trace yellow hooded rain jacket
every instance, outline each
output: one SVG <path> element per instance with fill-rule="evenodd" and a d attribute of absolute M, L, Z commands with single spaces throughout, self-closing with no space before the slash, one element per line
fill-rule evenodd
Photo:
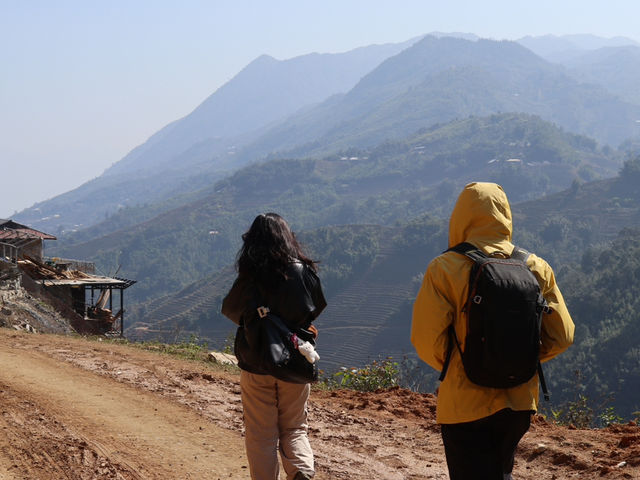
<path fill-rule="evenodd" d="M 454 252 L 447 252 L 437 257 L 429 264 L 413 308 L 411 341 L 421 359 L 437 370 L 442 370 L 447 351 L 448 339 L 447 328 L 453 323 L 462 350 L 466 336 L 466 317 L 462 311 L 468 295 L 468 283 L 472 260 Z M 494 389 L 473 384 L 466 377 L 458 350 L 454 347 L 449 367 L 444 380 L 439 387 L 437 406 L 437 422 L 447 424 L 467 422 L 486 417 L 506 408 L 518 411 L 537 410 L 539 388 L 537 375 L 525 384 L 509 389 Z M 512 243 L 512 220 L 510 207 L 505 193 L 499 185 L 491 183 L 471 183 L 465 187 L 458 199 L 451 216 L 449 226 L 449 247 L 468 241 L 488 254 L 504 252 L 506 256 L 510 255 L 514 247 Z M 567 349 L 573 343 L 574 325 L 556 282 L 552 268 L 542 259 L 532 253 L 526 262 L 539 281 L 543 295 L 552 310 L 543 316 L 541 340 L 541 361 L 549 360 Z"/>

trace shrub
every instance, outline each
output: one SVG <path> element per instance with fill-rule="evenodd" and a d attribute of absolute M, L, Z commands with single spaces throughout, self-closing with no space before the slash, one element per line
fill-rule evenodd
<path fill-rule="evenodd" d="M 353 367 L 349 368 L 343 367 L 331 377 L 324 380 L 324 383 L 330 388 L 340 388 L 366 392 L 374 391 L 378 389 L 390 388 L 398 385 L 398 373 L 399 375 L 398 363 L 393 361 L 391 357 L 384 360 L 378 361 L 375 360 L 370 364 L 360 368 Z"/>
<path fill-rule="evenodd" d="M 551 409 L 551 416 L 556 423 L 563 425 L 572 425 L 578 428 L 588 428 L 592 425 L 594 418 L 593 410 L 588 404 L 588 400 L 585 395 L 579 394 L 576 400 L 567 402 L 558 409 Z"/>

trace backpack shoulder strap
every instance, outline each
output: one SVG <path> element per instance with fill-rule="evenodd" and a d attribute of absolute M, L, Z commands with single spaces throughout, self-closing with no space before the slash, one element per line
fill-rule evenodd
<path fill-rule="evenodd" d="M 538 361 L 537 370 L 540 386 L 542 390 L 545 401 L 550 401 L 550 396 L 544 375 L 541 363 L 542 362 Z M 515 245 L 510 258 L 516 259 L 522 261 L 526 265 L 527 260 L 530 255 L 530 252 Z M 541 295 L 540 299 L 542 312 L 549 313 L 550 310 L 546 303 L 546 301 Z"/>
<path fill-rule="evenodd" d="M 462 242 L 446 250 L 444 253 L 451 251 L 461 254 L 466 256 L 475 262 L 479 262 L 488 257 L 482 250 L 470 243 L 466 242 Z"/>
<path fill-rule="evenodd" d="M 448 340 L 447 351 L 445 359 L 441 373 L 439 377 L 439 381 L 442 382 L 445 377 L 450 363 L 455 343 L 455 345 L 462 356 L 461 348 L 456 336 L 455 330 L 453 325 L 449 325 L 447 330 Z"/>
<path fill-rule="evenodd" d="M 526 262 L 529 256 L 530 256 L 530 252 L 517 246 L 514 246 L 514 248 L 510 256 L 510 258 L 514 259 L 519 260 L 526 264 Z"/>
<path fill-rule="evenodd" d="M 472 244 L 467 242 L 462 242 L 446 250 L 444 253 L 451 251 L 466 256 L 476 263 L 488 258 L 486 254 Z M 440 382 L 444 381 L 451 359 L 452 354 L 456 346 L 461 355 L 462 353 L 461 348 L 455 333 L 454 325 L 449 325 L 447 332 L 448 340 L 446 356 L 441 373 L 439 377 Z"/>

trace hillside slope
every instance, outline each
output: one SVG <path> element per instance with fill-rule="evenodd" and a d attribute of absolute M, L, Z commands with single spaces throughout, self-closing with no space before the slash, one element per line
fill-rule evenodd
<path fill-rule="evenodd" d="M 284 118 L 302 108 L 324 100 L 328 97 L 348 91 L 363 76 L 385 59 L 397 53 L 411 44 L 411 40 L 404 43 L 368 46 L 337 54 L 309 54 L 286 60 L 277 60 L 266 55 L 257 58 L 205 100 L 190 114 L 169 124 L 133 150 L 101 175 L 71 191 L 35 205 L 16 215 L 17 219 L 38 229 L 58 234 L 88 227 L 127 206 L 139 206 L 159 203 L 162 210 L 168 209 L 167 200 L 172 199 L 174 208 L 187 192 L 193 192 L 214 182 L 228 172 L 242 166 L 235 154 L 238 147 L 256 136 L 261 129 Z M 157 214 L 159 208 L 154 208 L 146 215 Z"/>
<path fill-rule="evenodd" d="M 5 366 L 1 372 L 3 413 L 0 422 L 3 432 L 0 442 L 0 476 L 7 480 L 46 480 L 96 478 L 129 480 L 179 478 L 203 479 L 218 478 L 248 479 L 247 465 L 242 442 L 241 407 L 237 374 L 202 364 L 121 345 L 66 337 L 12 333 L 0 328 L 0 358 Z M 388 480 L 448 478 L 438 427 L 434 422 L 434 396 L 427 394 L 419 395 L 398 388 L 366 394 L 348 391 L 313 391 L 309 407 L 310 441 L 316 457 L 317 480 L 356 478 Z M 636 425 L 617 425 L 601 430 L 581 430 L 559 427 L 537 418 L 518 448 L 514 477 L 524 480 L 543 480 L 579 478 L 628 479 L 640 476 L 640 428 Z"/>
<path fill-rule="evenodd" d="M 238 154 L 256 157 L 277 151 L 293 155 L 324 155 L 341 148 L 370 146 L 384 139 L 393 140 L 434 124 L 465 118 L 471 115 L 481 116 L 501 112 L 519 112 L 537 115 L 572 132 L 590 136 L 601 143 L 616 145 L 628 138 L 639 135 L 635 119 L 640 118 L 640 106 L 625 102 L 599 86 L 572 79 L 561 66 L 549 63 L 515 42 L 485 40 L 471 41 L 451 37 L 438 38 L 427 36 L 409 48 L 386 60 L 364 78 L 348 93 L 295 116 L 273 128 Z"/>
<path fill-rule="evenodd" d="M 604 87 L 609 91 L 628 102 L 640 105 L 640 46 L 623 46 L 604 48 L 588 53 L 563 63 L 568 67 L 568 71 L 573 77 L 582 81 L 600 85 Z"/>
<path fill-rule="evenodd" d="M 534 52 L 538 55 L 552 62 L 563 63 L 567 62 L 599 49 L 632 46 L 640 47 L 640 43 L 627 37 L 617 37 L 605 38 L 588 34 L 558 35 L 527 36 L 517 40 L 517 42 Z"/>
<path fill-rule="evenodd" d="M 613 405 L 619 414 L 628 415 L 640 408 L 636 393 L 640 385 L 640 358 L 637 346 L 640 339 L 640 329 L 637 320 L 640 307 L 640 264 L 638 257 L 640 250 L 640 195 L 637 188 L 640 177 L 640 158 L 626 162 L 620 177 L 579 186 L 539 200 L 516 205 L 514 209 L 514 222 L 522 228 L 516 241 L 547 259 L 555 269 L 559 284 L 576 324 L 575 344 L 563 357 L 562 361 L 549 366 L 549 376 L 562 380 L 556 388 L 572 396 L 583 395 L 594 409 L 602 408 L 599 404 Z"/>
<path fill-rule="evenodd" d="M 65 258 L 83 258 L 95 260 L 104 271 L 114 270 L 121 266 L 121 274 L 138 281 L 128 297 L 138 302 L 176 292 L 230 264 L 239 246 L 240 235 L 258 213 L 270 210 L 279 212 L 299 231 L 323 226 L 355 223 L 391 225 L 417 217 L 426 212 L 444 217 L 448 214 L 460 188 L 469 181 L 486 180 L 502 183 L 516 202 L 567 188 L 574 179 L 588 180 L 614 174 L 618 167 L 616 154 L 598 148 L 592 140 L 565 132 L 539 118 L 526 115 L 503 114 L 482 118 L 470 118 L 426 129 L 395 143 L 384 143 L 369 150 L 353 150 L 319 159 L 282 159 L 247 167 L 207 189 L 207 195 L 196 201 L 164 213 L 146 222 L 72 245 L 54 246 L 51 254 Z"/>
<path fill-rule="evenodd" d="M 586 394 L 593 408 L 598 412 L 604 403 L 627 417 L 640 408 L 634 391 L 640 380 L 636 347 L 639 336 L 635 319 L 640 308 L 636 299 L 640 297 L 637 265 L 640 222 L 640 204 L 633 192 L 635 179 L 628 173 L 622 177 L 580 185 L 542 199 L 513 205 L 515 243 L 545 258 L 553 268 L 577 327 L 575 344 L 566 355 L 547 364 L 547 379 L 557 398 L 572 402 L 577 391 Z M 425 216 L 399 226 L 353 225 L 326 227 L 299 233 L 299 238 L 320 261 L 320 272 L 329 305 L 318 321 L 323 369 L 332 373 L 341 367 L 361 366 L 389 355 L 397 360 L 414 356 L 409 340 L 412 303 L 428 262 L 445 248 L 447 243 L 447 220 Z M 229 267 L 186 287 L 183 291 L 133 307 L 126 333 L 130 338 L 175 340 L 193 335 L 220 348 L 229 345 L 236 326 L 220 314 L 221 303 L 233 280 L 233 270 Z M 431 386 L 435 384 L 432 376 L 419 378 L 423 384 Z M 575 371 L 581 372 L 583 380 L 575 379 Z"/>

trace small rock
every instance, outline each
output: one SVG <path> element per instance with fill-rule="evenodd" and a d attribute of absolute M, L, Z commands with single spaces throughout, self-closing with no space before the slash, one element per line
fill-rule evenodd
<path fill-rule="evenodd" d="M 617 468 L 622 468 L 626 466 L 627 464 L 626 460 L 621 462 L 616 465 Z"/>
<path fill-rule="evenodd" d="M 538 445 L 537 443 L 535 450 L 534 448 L 534 453 L 539 454 L 544 452 L 545 450 L 546 452 L 547 447 L 545 444 L 541 443 L 539 443 Z"/>
<path fill-rule="evenodd" d="M 29 324 L 25 322 L 22 323 L 18 325 L 14 325 L 13 328 L 20 331 L 25 331 L 31 333 L 37 333 L 35 329 Z"/>
<path fill-rule="evenodd" d="M 211 351 L 208 355 L 208 360 L 212 362 L 224 365 L 237 365 L 238 362 L 235 356 L 230 354 L 219 352 Z"/>

